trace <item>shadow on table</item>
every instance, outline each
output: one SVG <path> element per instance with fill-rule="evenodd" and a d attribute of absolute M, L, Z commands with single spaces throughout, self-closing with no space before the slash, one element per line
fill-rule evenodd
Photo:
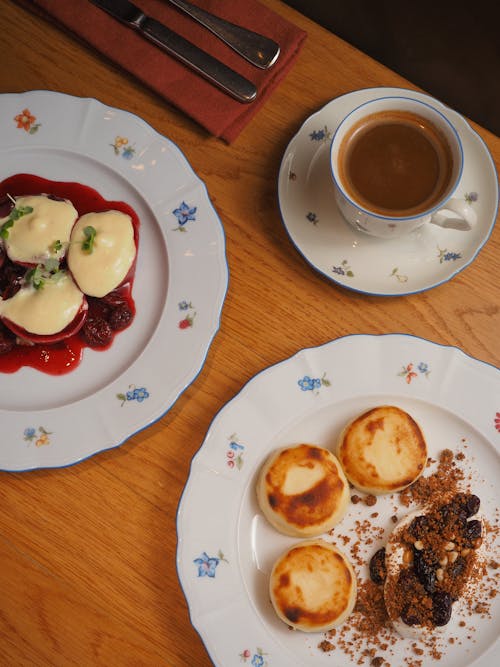
<path fill-rule="evenodd" d="M 498 80 L 500 69 L 500 40 L 498 36 L 498 23 L 492 14 L 496 4 L 490 0 L 474 0 L 468 3 L 452 2 L 448 0 L 425 0 L 411 3 L 392 0 L 285 0 L 288 4 L 362 51 L 385 65 L 449 106 L 496 134 L 500 136 L 500 87 Z"/>

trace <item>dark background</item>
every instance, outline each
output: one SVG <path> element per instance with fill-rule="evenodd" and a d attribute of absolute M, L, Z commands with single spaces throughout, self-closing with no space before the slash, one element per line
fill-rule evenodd
<path fill-rule="evenodd" d="M 351 44 L 406 78 L 414 84 L 462 114 L 500 136 L 500 2 L 496 0 L 429 0 L 409 2 L 402 0 L 284 0 L 288 4 Z"/>

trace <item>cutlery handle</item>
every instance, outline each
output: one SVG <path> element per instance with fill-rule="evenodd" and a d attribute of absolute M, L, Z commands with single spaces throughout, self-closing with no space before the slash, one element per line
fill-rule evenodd
<path fill-rule="evenodd" d="M 135 27 L 140 30 L 145 37 L 190 68 L 239 101 L 245 103 L 253 101 L 257 95 L 256 87 L 252 83 L 230 68 L 181 36 L 175 33 L 155 19 L 143 16 L 141 20 L 136 23 Z"/>
<path fill-rule="evenodd" d="M 262 69 L 267 69 L 275 63 L 280 53 L 280 47 L 276 42 L 262 35 L 243 28 L 218 17 L 184 0 L 167 0 L 172 4 L 186 13 L 209 30 L 251 63 Z"/>

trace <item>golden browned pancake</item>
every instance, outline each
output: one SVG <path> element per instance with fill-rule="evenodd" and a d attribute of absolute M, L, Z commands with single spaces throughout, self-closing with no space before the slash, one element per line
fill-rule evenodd
<path fill-rule="evenodd" d="M 374 494 L 383 494 L 398 491 L 412 484 L 423 473 L 427 460 L 427 449 L 425 440 L 421 429 L 411 416 L 403 410 L 394 406 L 379 406 L 359 416 L 346 427 L 340 436 L 337 455 L 348 479 L 357 489 Z"/>
<path fill-rule="evenodd" d="M 345 514 L 350 498 L 348 482 L 337 459 L 329 450 L 311 444 L 303 444 L 291 447 L 284 447 L 271 454 L 261 469 L 257 484 L 257 498 L 262 511 L 271 524 L 279 531 L 287 535 L 298 537 L 310 537 L 317 536 L 331 529 Z"/>
<path fill-rule="evenodd" d="M 351 612 L 355 604 L 357 588 L 355 574 L 351 564 L 345 555 L 334 546 L 323 539 L 305 541 L 293 546 L 278 558 L 271 573 L 270 580 L 270 595 L 273 606 L 279 618 L 290 627 L 306 632 L 324 632 L 343 623 Z"/>

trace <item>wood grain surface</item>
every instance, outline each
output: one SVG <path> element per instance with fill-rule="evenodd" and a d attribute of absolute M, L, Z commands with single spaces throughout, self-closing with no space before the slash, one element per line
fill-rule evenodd
<path fill-rule="evenodd" d="M 230 281 L 219 330 L 199 376 L 164 417 L 115 450 L 100 454 L 70 468 L 17 474 L 0 473 L 0 665 L 79 665 L 154 665 L 206 667 L 212 663 L 198 635 L 190 623 L 187 605 L 176 575 L 176 513 L 192 457 L 199 448 L 215 414 L 254 374 L 306 347 L 319 345 L 344 334 L 402 332 L 460 348 L 470 355 L 498 366 L 500 361 L 500 230 L 498 225 L 475 261 L 451 281 L 421 294 L 392 298 L 360 295 L 336 286 L 312 270 L 293 248 L 281 222 L 277 200 L 277 176 L 284 149 L 305 119 L 334 97 L 355 89 L 373 86 L 414 86 L 277 0 L 264 3 L 308 31 L 308 38 L 295 66 L 273 96 L 232 145 L 208 136 L 201 128 L 68 35 L 8 0 L 2 0 L 0 7 L 1 54 L 0 59 L 0 93 L 47 89 L 92 98 L 136 114 L 179 146 L 206 186 L 225 229 Z M 473 124 L 489 148 L 498 167 L 500 163 L 500 139 Z"/>

